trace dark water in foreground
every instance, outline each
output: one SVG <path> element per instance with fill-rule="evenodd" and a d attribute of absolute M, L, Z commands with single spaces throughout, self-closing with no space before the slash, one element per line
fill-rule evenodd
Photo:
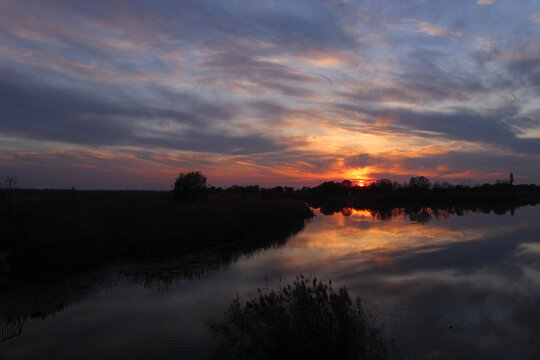
<path fill-rule="evenodd" d="M 352 295 L 360 295 L 388 335 L 394 337 L 397 349 L 405 359 L 540 359 L 540 206 L 519 208 L 512 214 L 501 215 L 478 213 L 452 214 L 433 211 L 380 213 L 350 210 L 328 216 L 318 213 L 302 232 L 292 237 L 285 245 L 240 258 L 237 262 L 213 264 L 212 256 L 173 260 L 157 265 L 120 264 L 88 274 L 46 283 L 20 285 L 1 290 L 0 299 L 1 328 L 0 359 L 121 359 L 158 359 L 203 358 L 215 344 L 204 323 L 210 317 L 220 319 L 234 295 L 239 292 L 241 299 L 255 294 L 257 288 L 275 287 L 292 280 L 298 274 L 312 274 L 323 280 L 331 279 L 334 284 L 346 285 Z M 190 273 L 186 268 L 199 270 Z"/>

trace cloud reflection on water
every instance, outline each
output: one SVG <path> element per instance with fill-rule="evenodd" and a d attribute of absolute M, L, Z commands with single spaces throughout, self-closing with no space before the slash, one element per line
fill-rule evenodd
<path fill-rule="evenodd" d="M 256 289 L 278 286 L 288 282 L 298 274 L 312 274 L 323 280 L 331 279 L 335 285 L 346 285 L 352 295 L 360 295 L 377 320 L 383 323 L 387 332 L 396 338 L 396 344 L 405 359 L 525 359 L 540 355 L 540 243 L 537 239 L 539 207 L 524 207 L 516 210 L 512 217 L 509 213 L 501 216 L 479 212 L 463 212 L 464 216 L 432 216 L 429 222 L 412 222 L 407 211 L 396 211 L 384 221 L 374 212 L 359 210 L 327 216 L 319 214 L 299 233 L 282 246 L 238 258 L 229 266 L 208 270 L 205 276 L 197 280 L 187 278 L 169 279 L 173 264 L 162 266 L 166 287 L 145 286 L 144 277 L 96 279 L 98 289 L 79 291 L 73 285 L 62 292 L 81 297 L 76 303 L 41 321 L 37 319 L 27 320 L 23 334 L 0 345 L 0 357 L 7 359 L 21 357 L 38 358 L 58 344 L 66 348 L 64 359 L 75 353 L 81 359 L 98 357 L 105 351 L 118 356 L 137 358 L 158 354 L 163 358 L 178 358 L 179 354 L 193 359 L 202 354 L 212 344 L 203 322 L 210 316 L 219 318 L 236 292 L 244 300 L 256 294 Z M 150 276 L 153 281 L 159 281 L 159 270 Z"/>
<path fill-rule="evenodd" d="M 477 213 L 420 223 L 411 223 L 406 213 L 383 222 L 375 220 L 371 213 L 357 210 L 348 216 L 338 213 L 331 216 L 318 215 L 306 230 L 294 238 L 278 253 L 261 256 L 258 266 L 249 266 L 250 271 L 273 269 L 273 276 L 287 279 L 297 273 L 312 274 L 347 286 L 352 293 L 360 295 L 376 312 L 378 318 L 382 320 L 407 358 L 419 359 L 426 358 L 492 359 L 523 358 L 540 354 L 540 313 L 537 309 L 540 302 L 540 260 L 537 234 L 540 227 L 534 220 L 538 213 L 538 208 L 522 208 L 514 215 L 497 216 Z"/>

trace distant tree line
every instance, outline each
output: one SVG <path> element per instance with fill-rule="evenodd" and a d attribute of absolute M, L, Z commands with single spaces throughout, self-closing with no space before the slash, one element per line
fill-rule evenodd
<path fill-rule="evenodd" d="M 527 185 L 526 184 L 514 185 L 514 175 L 511 173 L 508 180 L 497 180 L 495 184 L 478 184 L 473 186 L 462 184 L 455 185 L 445 181 L 441 182 L 437 181 L 433 182 L 428 178 L 424 176 L 415 176 L 410 178 L 408 182 L 399 183 L 386 178 L 378 179 L 367 186 L 353 185 L 348 179 L 340 182 L 328 181 L 307 190 L 311 193 L 316 194 L 346 195 L 376 193 L 411 193 L 424 194 L 428 193 L 439 194 L 447 193 L 480 192 L 488 192 L 527 191 L 538 190 L 537 186 L 533 184 Z"/>
<path fill-rule="evenodd" d="M 463 193 L 525 191 L 538 191 L 538 187 L 534 184 L 526 185 L 514 185 L 514 176 L 511 172 L 508 179 L 497 180 L 495 184 L 479 184 L 474 186 L 462 184 L 455 185 L 445 181 L 437 181 L 433 182 L 425 176 L 413 176 L 406 182 L 400 183 L 387 178 L 377 179 L 367 186 L 355 185 L 351 180 L 335 181 L 326 181 L 314 187 L 295 188 L 287 186 L 279 186 L 264 188 L 257 185 L 233 185 L 225 188 L 213 186 L 206 187 L 206 176 L 198 172 L 181 173 L 173 186 L 173 190 L 178 197 L 191 200 L 201 198 L 203 194 L 217 194 L 224 193 L 244 195 L 258 195 L 268 197 L 295 196 L 342 196 L 366 194 L 383 194 L 387 193 L 404 194 L 442 194 Z"/>

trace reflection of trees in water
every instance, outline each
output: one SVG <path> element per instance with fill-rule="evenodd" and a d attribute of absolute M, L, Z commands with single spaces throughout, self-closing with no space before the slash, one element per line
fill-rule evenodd
<path fill-rule="evenodd" d="M 483 205 L 479 206 L 475 205 L 467 206 L 439 206 L 423 207 L 419 206 L 413 207 L 369 207 L 358 206 L 350 202 L 345 203 L 335 202 L 314 201 L 309 204 L 312 208 L 317 209 L 324 215 L 332 215 L 339 213 L 348 217 L 359 211 L 370 214 L 374 218 L 378 220 L 390 220 L 397 217 L 408 217 L 410 221 L 422 223 L 427 222 L 433 219 L 445 219 L 454 216 L 462 216 L 468 213 L 483 213 L 488 214 L 493 213 L 497 215 L 504 215 L 509 212 L 513 215 L 515 211 L 519 206 L 507 206 L 501 205 L 495 206 Z"/>
<path fill-rule="evenodd" d="M 10 339 L 17 336 L 21 334 L 23 327 L 25 321 L 27 316 L 16 313 L 0 313 L 0 342 Z"/>
<path fill-rule="evenodd" d="M 110 286 L 113 282 L 113 274 L 103 270 L 99 270 L 62 278 L 39 280 L 11 279 L 2 284 L 2 291 L 0 291 L 0 312 L 1 342 L 21 334 L 26 320 L 31 319 L 45 319 L 68 308 L 71 304 L 75 304 L 84 300 L 101 289 Z"/>
<path fill-rule="evenodd" d="M 286 244 L 289 238 L 303 230 L 305 226 L 305 222 L 300 222 L 293 227 L 289 227 L 280 229 L 271 236 L 263 236 L 240 242 L 232 246 L 228 246 L 179 259 L 171 259 L 171 261 L 161 261 L 151 264 L 137 264 L 129 270 L 122 270 L 123 275 L 135 283 L 142 284 L 146 287 L 158 291 L 166 291 L 170 285 L 182 280 L 191 279 L 203 279 L 214 272 L 222 270 L 236 263 L 243 258 L 252 256 L 262 251 L 274 248 L 278 248 Z"/>
<path fill-rule="evenodd" d="M 401 216 L 402 214 L 402 209 L 397 208 L 391 209 L 393 208 L 389 208 L 385 209 L 370 209 L 371 216 L 379 220 L 383 220 L 384 221 L 392 219 L 394 217 Z"/>
<path fill-rule="evenodd" d="M 120 281 L 126 281 L 144 286 L 157 291 L 166 291 L 172 283 L 188 279 L 201 279 L 216 271 L 222 270 L 235 263 L 245 256 L 251 256 L 266 249 L 282 247 L 291 236 L 303 230 L 305 222 L 298 222 L 295 226 L 277 230 L 274 234 L 255 238 L 250 238 L 236 244 L 178 258 L 165 258 L 157 259 L 153 262 L 147 261 L 126 261 L 104 268 L 61 278 L 36 280 L 10 279 L 2 285 L 0 293 L 0 341 L 4 341 L 21 334 L 26 319 L 40 318 L 45 319 L 66 309 L 73 304 L 81 302 L 102 289 L 112 287 Z"/>
<path fill-rule="evenodd" d="M 405 209 L 404 212 L 409 217 L 410 221 L 417 222 L 426 222 L 430 221 L 432 217 L 431 212 L 432 211 L 430 208 L 426 208 L 422 207 L 423 208 L 413 209 Z"/>

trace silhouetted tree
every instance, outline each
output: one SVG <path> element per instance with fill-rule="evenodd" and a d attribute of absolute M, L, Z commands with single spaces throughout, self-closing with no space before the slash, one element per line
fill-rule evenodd
<path fill-rule="evenodd" d="M 382 178 L 384 179 L 379 179 L 374 182 L 369 186 L 370 190 L 377 192 L 391 192 L 393 189 L 393 184 L 391 180 L 390 179 Z"/>
<path fill-rule="evenodd" d="M 426 191 L 430 189 L 431 184 L 428 178 L 423 176 L 419 176 L 415 177 L 411 177 L 409 181 L 409 185 L 408 186 L 410 190 L 415 191 Z"/>
<path fill-rule="evenodd" d="M 341 183 L 330 181 L 324 182 L 311 190 L 315 193 L 324 194 L 340 195 L 344 195 L 350 193 L 353 188 L 352 184 L 349 180 L 345 180 Z"/>
<path fill-rule="evenodd" d="M 201 196 L 206 189 L 206 185 L 207 177 L 199 171 L 194 172 L 180 173 L 179 174 L 173 186 L 173 192 L 177 198 L 189 200 L 194 200 Z"/>
<path fill-rule="evenodd" d="M 513 173 L 510 173 L 509 180 L 510 185 L 513 185 L 514 181 L 514 177 Z"/>
<path fill-rule="evenodd" d="M 20 183 L 17 177 L 8 175 L 0 177 L 0 198 L 6 205 L 6 211 L 9 218 L 12 214 L 13 202 L 13 193 L 20 187 Z"/>
<path fill-rule="evenodd" d="M 257 185 L 251 185 L 245 186 L 233 185 L 226 189 L 227 192 L 232 193 L 245 195 L 252 194 L 258 194 L 260 191 L 260 187 Z"/>

